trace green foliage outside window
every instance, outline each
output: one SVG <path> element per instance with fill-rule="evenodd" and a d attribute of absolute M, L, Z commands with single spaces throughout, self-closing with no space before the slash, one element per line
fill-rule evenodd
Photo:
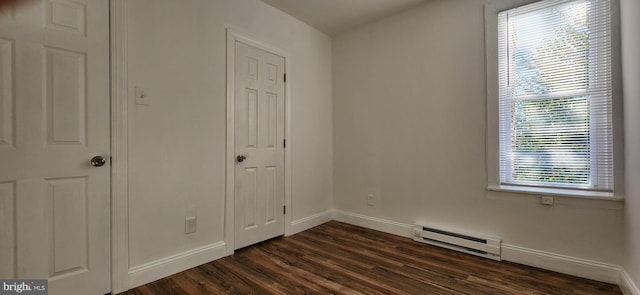
<path fill-rule="evenodd" d="M 537 44 L 533 48 L 525 46 L 514 52 L 515 74 L 514 96 L 523 98 L 514 100 L 512 107 L 512 150 L 514 154 L 512 170 L 514 179 L 520 181 L 573 184 L 589 184 L 591 170 L 589 157 L 590 149 L 590 102 L 588 96 L 575 94 L 588 87 L 589 76 L 588 50 L 589 46 L 588 21 L 586 14 L 576 13 L 574 9 L 571 14 L 557 9 L 553 13 L 562 20 L 561 25 L 554 29 L 553 34 Z M 567 93 L 568 97 L 561 94 Z"/>

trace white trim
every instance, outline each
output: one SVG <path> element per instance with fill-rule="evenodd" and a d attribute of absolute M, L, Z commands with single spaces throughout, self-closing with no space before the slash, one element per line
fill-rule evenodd
<path fill-rule="evenodd" d="M 610 283 L 617 284 L 620 276 L 621 270 L 620 266 L 590 260 L 573 257 L 516 246 L 508 244 L 502 244 L 502 260 L 509 261 L 540 268 L 576 276 Z M 412 237 L 412 225 L 387 220 L 354 213 L 333 209 L 333 216 L 334 220 L 388 233 L 410 238 Z M 627 279 L 632 284 L 632 280 Z"/>
<path fill-rule="evenodd" d="M 285 59 L 285 72 L 287 79 L 285 83 L 285 138 L 286 142 L 285 153 L 285 205 L 287 209 L 285 216 L 285 225 L 284 234 L 287 236 L 292 234 L 292 222 L 294 209 L 292 205 L 292 189 L 293 185 L 292 176 L 292 156 L 293 146 L 292 125 L 291 98 L 292 94 L 291 87 L 291 81 L 294 80 L 290 65 L 291 63 L 290 55 L 286 53 L 281 54 Z"/>
<path fill-rule="evenodd" d="M 509 244 L 502 244 L 502 256 L 503 260 L 509 261 L 567 274 L 609 283 L 617 284 L 621 268 L 619 266 L 595 261 L 532 249 L 522 247 Z"/>
<path fill-rule="evenodd" d="M 227 253 L 229 255 L 233 254 L 234 248 L 234 195 L 235 191 L 234 182 L 235 178 L 234 169 L 235 143 L 234 144 L 235 132 L 234 126 L 235 114 L 234 102 L 235 90 L 235 70 L 234 63 L 235 55 L 234 44 L 235 40 L 231 31 L 227 28 L 227 50 L 226 55 L 227 59 L 226 64 L 227 82 L 226 91 L 227 95 L 226 106 L 226 130 L 226 175 L 225 218 L 224 240 L 228 246 Z"/>
<path fill-rule="evenodd" d="M 127 95 L 128 91 L 127 78 L 127 25 L 126 0 L 110 0 L 110 22 L 111 96 L 111 155 L 112 159 L 111 170 L 111 286 L 113 294 L 126 291 L 129 287 L 128 283 L 129 279 L 128 272 L 129 262 L 128 195 L 128 150 Z"/>
<path fill-rule="evenodd" d="M 623 202 L 624 198 L 620 196 L 616 196 L 611 192 L 605 192 L 581 190 L 575 190 L 558 188 L 536 187 L 526 186 L 506 185 L 489 185 L 486 190 L 493 191 L 514 192 L 518 193 L 551 196 L 556 196 L 595 200 L 602 200 L 619 202 Z"/>
<path fill-rule="evenodd" d="M 618 284 L 624 295 L 640 295 L 640 290 L 635 283 L 628 273 L 623 269 L 622 268 L 620 274 L 619 282 Z"/>
<path fill-rule="evenodd" d="M 289 236 L 323 224 L 332 220 L 333 210 L 329 210 L 322 212 L 300 219 L 296 220 L 291 223 L 291 231 L 285 234 Z"/>
<path fill-rule="evenodd" d="M 413 225 L 406 224 L 387 220 L 354 213 L 333 209 L 333 219 L 342 222 L 367 228 L 404 237 L 413 238 Z"/>
<path fill-rule="evenodd" d="M 226 167 L 225 229 L 224 238 L 227 245 L 227 255 L 233 254 L 234 248 L 234 197 L 235 191 L 234 180 L 235 176 L 234 171 L 235 165 L 234 160 L 235 156 L 234 135 L 234 111 L 235 83 L 235 71 L 234 67 L 235 59 L 235 42 L 239 41 L 244 43 L 278 55 L 284 57 L 285 61 L 285 72 L 287 75 L 287 81 L 285 84 L 285 138 L 287 143 L 285 150 L 285 205 L 287 208 L 287 213 L 284 218 L 284 227 L 283 231 L 285 235 L 290 235 L 292 231 L 292 199 L 291 195 L 292 177 L 292 156 L 291 119 L 291 78 L 289 54 L 281 49 L 270 45 L 239 30 L 230 25 L 226 25 L 227 41 L 227 62 L 226 66 L 227 78 L 227 108 Z"/>
<path fill-rule="evenodd" d="M 130 282 L 130 288 L 134 288 L 191 268 L 195 267 L 226 256 L 226 244 L 222 241 L 213 244 L 183 252 L 138 266 L 133 267 L 129 270 Z"/>
<path fill-rule="evenodd" d="M 235 70 L 234 63 L 235 55 L 233 34 L 227 29 L 227 50 L 226 55 L 227 59 L 226 64 L 227 82 L 226 91 L 227 95 L 226 106 L 226 136 L 226 178 L 225 213 L 224 240 L 228 246 L 226 255 L 233 255 L 234 247 L 234 194 L 235 190 L 234 183 L 235 178 L 234 169 L 234 156 L 235 146 L 234 142 L 235 134 L 234 126 L 235 114 L 234 102 L 235 90 Z"/>
<path fill-rule="evenodd" d="M 486 107 L 485 111 L 486 117 L 485 136 L 486 155 L 485 164 L 487 172 L 487 181 L 489 185 L 496 185 L 500 183 L 499 178 L 499 163 L 500 159 L 499 150 L 499 118 L 498 114 L 499 106 L 499 86 L 498 82 L 499 78 L 498 63 L 498 13 L 501 11 L 528 4 L 538 0 L 493 0 L 484 5 L 485 41 L 485 60 L 486 80 L 485 84 L 486 90 Z"/>

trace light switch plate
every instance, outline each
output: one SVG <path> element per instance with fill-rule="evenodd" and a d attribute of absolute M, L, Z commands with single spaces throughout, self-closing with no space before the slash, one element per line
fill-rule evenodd
<path fill-rule="evenodd" d="M 554 198 L 551 196 L 541 196 L 541 203 L 544 205 L 548 205 L 550 206 L 554 204 Z"/>
<path fill-rule="evenodd" d="M 137 86 L 135 88 L 135 103 L 138 105 L 149 105 L 150 101 L 149 91 L 147 89 Z"/>
<path fill-rule="evenodd" d="M 189 216 L 185 218 L 185 234 L 195 233 L 196 232 L 197 218 L 194 216 Z"/>
<path fill-rule="evenodd" d="M 375 206 L 375 195 L 371 193 L 370 192 L 367 196 L 367 204 L 370 206 Z"/>

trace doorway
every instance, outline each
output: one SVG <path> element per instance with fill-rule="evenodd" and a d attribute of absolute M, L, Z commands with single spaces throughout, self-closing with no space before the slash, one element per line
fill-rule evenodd
<path fill-rule="evenodd" d="M 287 144 L 286 140 L 287 124 L 286 57 L 269 47 L 241 36 L 230 31 L 228 41 L 228 76 L 229 80 L 227 156 L 229 156 L 227 170 L 227 223 L 227 232 L 234 235 L 227 237 L 227 243 L 232 237 L 233 241 L 230 251 L 260 242 L 284 234 L 287 198 Z"/>

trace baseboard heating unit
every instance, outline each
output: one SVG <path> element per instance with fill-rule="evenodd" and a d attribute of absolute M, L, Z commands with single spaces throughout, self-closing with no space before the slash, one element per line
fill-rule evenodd
<path fill-rule="evenodd" d="M 414 225 L 413 238 L 416 241 L 453 250 L 454 250 L 499 261 L 501 260 L 501 239 L 474 236 L 464 233 L 458 233 L 450 231 L 438 229 L 431 227 L 419 225 Z"/>

